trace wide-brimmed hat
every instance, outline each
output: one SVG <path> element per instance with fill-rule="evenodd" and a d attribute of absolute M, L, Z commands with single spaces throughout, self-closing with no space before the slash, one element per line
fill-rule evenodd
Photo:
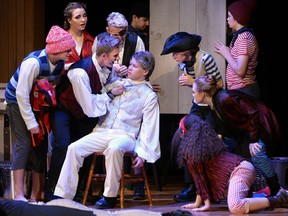
<path fill-rule="evenodd" d="M 199 45 L 202 39 L 203 38 L 199 35 L 195 34 L 190 34 L 186 32 L 178 32 L 168 37 L 165 43 L 162 51 L 160 55 L 165 55 L 174 52 L 181 52 L 198 48 Z"/>

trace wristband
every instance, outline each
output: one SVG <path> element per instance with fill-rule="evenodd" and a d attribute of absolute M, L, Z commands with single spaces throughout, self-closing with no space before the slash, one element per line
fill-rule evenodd
<path fill-rule="evenodd" d="M 112 100 L 117 96 L 113 95 L 112 91 L 108 91 L 107 94 L 111 100 Z"/>

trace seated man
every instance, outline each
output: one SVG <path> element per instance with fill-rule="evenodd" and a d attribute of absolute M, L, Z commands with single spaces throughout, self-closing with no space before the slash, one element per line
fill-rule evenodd
<path fill-rule="evenodd" d="M 45 202 L 50 201 L 53 197 L 54 190 L 64 161 L 69 144 L 90 133 L 91 133 L 98 121 L 98 117 L 106 113 L 106 104 L 110 104 L 111 98 L 107 95 L 105 85 L 111 73 L 110 68 L 119 57 L 119 52 L 120 40 L 108 35 L 98 41 L 98 46 L 96 51 L 93 55 L 83 59 L 71 65 L 68 72 L 62 75 L 61 80 L 56 89 L 57 93 L 57 106 L 51 116 L 52 129 L 54 140 L 50 165 L 45 184 Z M 83 169 L 81 171 L 81 181 L 86 183 L 85 178 L 82 178 L 89 170 Z M 90 162 L 87 157 L 85 164 Z M 116 73 L 114 77 L 118 77 Z"/>
<path fill-rule="evenodd" d="M 128 70 L 128 78 L 123 79 L 119 79 L 106 87 L 113 90 L 107 93 L 113 100 L 107 106 L 107 113 L 99 118 L 99 122 L 92 132 L 75 142 L 69 145 L 65 160 L 55 190 L 54 195 L 64 198 L 73 199 L 76 192 L 78 181 L 78 171 L 83 164 L 84 158 L 95 152 L 103 152 L 105 156 L 106 176 L 103 197 L 95 203 L 96 208 L 114 208 L 116 203 L 123 161 L 123 156 L 126 151 L 132 151 L 136 152 L 138 156 L 135 160 L 133 166 L 135 168 L 139 168 L 143 166 L 145 161 L 153 163 L 160 158 L 159 131 L 159 105 L 157 96 L 148 80 L 154 70 L 155 64 L 155 59 L 151 52 L 144 51 L 139 51 L 132 56 Z M 115 87 L 126 89 L 121 95 L 115 96 Z"/>

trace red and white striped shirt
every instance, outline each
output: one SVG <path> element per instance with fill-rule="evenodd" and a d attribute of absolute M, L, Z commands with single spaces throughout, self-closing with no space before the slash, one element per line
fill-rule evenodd
<path fill-rule="evenodd" d="M 241 55 L 248 55 L 249 58 L 248 63 L 247 70 L 244 76 L 245 77 L 239 77 L 233 70 L 229 64 L 227 66 L 226 72 L 226 76 L 227 88 L 230 89 L 238 89 L 250 84 L 256 83 L 256 72 L 255 72 L 258 60 L 258 45 L 257 41 L 255 37 L 251 32 L 247 31 L 244 32 L 240 34 L 239 34 L 235 42 L 233 48 L 230 43 L 231 56 L 232 54 L 233 59 L 237 61 L 237 57 Z"/>

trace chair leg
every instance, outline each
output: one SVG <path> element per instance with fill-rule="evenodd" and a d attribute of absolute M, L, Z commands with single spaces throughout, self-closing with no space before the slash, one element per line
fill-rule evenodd
<path fill-rule="evenodd" d="M 152 207 L 152 197 L 151 195 L 149 186 L 146 172 L 145 167 L 142 167 L 142 173 L 144 180 L 146 191 L 150 207 L 151 205 Z"/>
<path fill-rule="evenodd" d="M 123 166 L 122 171 L 120 182 L 120 208 L 124 208 L 124 185 L 125 175 L 124 168 Z"/>
<path fill-rule="evenodd" d="M 123 163 L 121 176 L 120 183 L 120 208 L 124 208 L 124 188 L 125 178 L 127 175 L 127 182 L 129 182 L 129 177 L 130 178 L 135 178 L 135 174 L 134 172 L 134 176 L 129 174 L 125 175 L 124 163 Z M 143 166 L 141 170 L 142 170 L 142 172 L 140 176 L 139 175 L 136 182 L 142 182 L 144 181 L 145 186 L 148 199 L 150 207 L 151 205 L 152 207 L 152 198 L 149 186 L 147 175 L 145 168 L 145 166 Z M 134 155 L 129 153 L 125 153 L 125 156 L 129 156 L 131 157 L 131 161 L 134 161 L 132 160 L 136 158 L 135 157 Z M 134 181 L 130 181 L 131 182 L 135 183 L 135 179 Z"/>
<path fill-rule="evenodd" d="M 88 195 L 91 182 L 94 171 L 94 169 L 96 161 L 97 156 L 95 155 L 94 154 L 93 158 L 90 168 L 88 177 L 86 185 L 85 190 L 82 201 L 82 204 L 85 205 Z"/>
<path fill-rule="evenodd" d="M 158 171 L 156 162 L 152 164 L 154 178 L 156 185 L 156 187 L 158 191 L 162 191 L 162 185 L 160 180 L 158 176 Z"/>

